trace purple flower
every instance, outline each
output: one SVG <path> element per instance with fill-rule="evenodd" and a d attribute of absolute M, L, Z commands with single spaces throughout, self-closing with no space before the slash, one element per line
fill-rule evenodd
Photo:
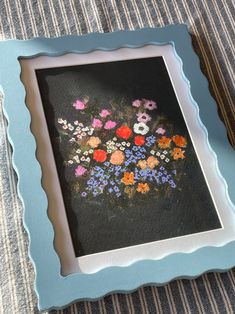
<path fill-rule="evenodd" d="M 149 110 L 153 110 L 157 108 L 156 102 L 152 100 L 148 100 L 144 99 L 144 108 Z"/>
<path fill-rule="evenodd" d="M 137 99 L 133 101 L 132 104 L 133 107 L 137 107 L 137 108 L 141 106 L 142 105 L 142 101 L 138 99 Z"/>
<path fill-rule="evenodd" d="M 81 195 L 82 197 L 86 197 L 87 195 L 87 193 L 85 191 L 81 193 Z"/>
<path fill-rule="evenodd" d="M 75 169 L 75 174 L 78 178 L 78 176 L 83 176 L 87 171 L 87 169 L 80 165 Z"/>
<path fill-rule="evenodd" d="M 139 112 L 138 114 L 137 112 L 137 118 L 138 122 L 141 122 L 146 123 L 151 120 L 151 118 L 148 114 L 143 112 Z"/>
<path fill-rule="evenodd" d="M 159 134 L 163 135 L 166 131 L 164 128 L 160 127 L 156 130 L 157 135 L 158 134 Z"/>

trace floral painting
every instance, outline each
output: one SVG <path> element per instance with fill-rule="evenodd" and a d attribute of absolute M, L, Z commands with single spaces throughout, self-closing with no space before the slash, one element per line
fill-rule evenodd
<path fill-rule="evenodd" d="M 113 102 L 105 104 L 101 110 L 96 110 L 97 107 L 91 104 L 88 96 L 83 99 L 76 99 L 73 103 L 75 120 L 69 121 L 64 117 L 58 117 L 59 131 L 61 141 L 69 142 L 65 165 L 70 168 L 76 178 L 76 193 L 80 196 L 86 198 L 93 198 L 102 195 L 110 196 L 114 199 L 125 196 L 128 200 L 134 197 L 146 197 L 148 193 L 153 197 L 176 188 L 182 172 L 184 160 L 187 156 L 187 137 L 175 133 L 172 125 L 168 122 L 166 117 L 158 112 L 157 101 L 152 99 L 135 99 L 125 106 L 126 111 L 122 111 L 121 104 Z"/>
<path fill-rule="evenodd" d="M 162 57 L 69 66 L 36 70 L 37 79 L 59 179 L 73 245 L 76 256 L 81 256 L 207 231 L 221 227 L 217 212 L 205 179 L 169 75 Z"/>

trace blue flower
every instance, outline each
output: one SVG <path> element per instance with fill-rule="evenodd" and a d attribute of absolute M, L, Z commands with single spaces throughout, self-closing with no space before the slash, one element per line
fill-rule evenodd
<path fill-rule="evenodd" d="M 140 150 L 140 152 L 146 152 L 146 149 L 143 147 L 141 147 Z"/>
<path fill-rule="evenodd" d="M 113 192 L 113 188 L 111 186 L 108 190 L 109 193 L 112 193 Z"/>
<path fill-rule="evenodd" d="M 116 186 L 114 186 L 114 190 L 115 192 L 119 192 L 120 191 L 118 187 Z"/>
<path fill-rule="evenodd" d="M 161 171 L 165 170 L 165 167 L 161 166 L 160 169 Z"/>
<path fill-rule="evenodd" d="M 103 163 L 105 164 L 104 165 L 108 167 L 110 164 L 111 163 L 107 161 Z"/>
<path fill-rule="evenodd" d="M 132 155 L 132 151 L 128 149 L 126 151 L 125 149 L 125 154 L 127 158 L 131 156 Z"/>
<path fill-rule="evenodd" d="M 138 146 L 133 146 L 132 150 L 136 152 L 137 151 L 138 151 L 140 147 Z"/>

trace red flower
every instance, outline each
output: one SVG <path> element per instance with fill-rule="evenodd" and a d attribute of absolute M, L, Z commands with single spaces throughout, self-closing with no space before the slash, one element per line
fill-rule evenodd
<path fill-rule="evenodd" d="M 145 142 L 145 137 L 143 136 L 135 136 L 134 141 L 135 145 L 140 146 L 142 146 Z"/>
<path fill-rule="evenodd" d="M 116 132 L 117 136 L 126 140 L 132 135 L 132 131 L 128 126 L 124 125 L 123 125 L 117 129 Z"/>
<path fill-rule="evenodd" d="M 104 162 L 107 158 L 107 154 L 104 150 L 98 149 L 96 150 L 94 150 L 93 156 L 94 160 L 96 160 L 98 162 Z"/>

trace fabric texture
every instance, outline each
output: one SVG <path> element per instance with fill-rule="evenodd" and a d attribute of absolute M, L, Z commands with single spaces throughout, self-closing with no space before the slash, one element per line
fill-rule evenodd
<path fill-rule="evenodd" d="M 233 0 L 212 0 L 208 1 L 198 0 L 175 0 L 171 1 L 161 0 L 82 0 L 78 1 L 72 0 L 61 1 L 57 0 L 21 0 L 0 0 L 0 40 L 13 38 L 24 39 L 41 36 L 52 37 L 70 34 L 82 34 L 94 32 L 110 32 L 120 29 L 135 29 L 145 27 L 153 27 L 176 23 L 186 23 L 192 35 L 193 45 L 195 50 L 199 57 L 202 70 L 208 79 L 210 91 L 218 104 L 218 111 L 226 126 L 230 142 L 235 146 L 234 65 L 234 53 L 235 27 L 234 23 L 235 9 Z M 33 267 L 28 257 L 28 237 L 22 223 L 22 205 L 17 195 L 16 186 L 17 179 L 11 164 L 11 148 L 7 140 L 6 133 L 7 124 L 3 115 L 1 102 L 0 111 L 0 268 L 0 313 L 8 314 L 17 313 L 38 313 L 36 295 L 34 289 L 34 272 Z M 114 294 L 94 302 L 79 302 L 59 311 L 50 311 L 49 313 L 177 313 L 235 313 L 235 271 L 231 270 L 224 273 L 211 273 L 205 274 L 194 280 L 176 280 L 162 287 L 149 286 L 138 290 L 130 294 Z"/>

